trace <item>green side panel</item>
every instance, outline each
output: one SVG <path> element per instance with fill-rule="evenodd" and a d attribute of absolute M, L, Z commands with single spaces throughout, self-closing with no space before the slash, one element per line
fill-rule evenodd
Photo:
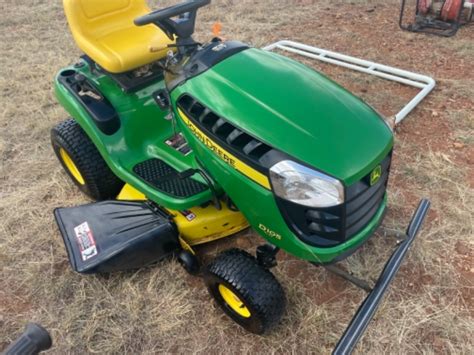
<path fill-rule="evenodd" d="M 391 131 L 376 112 L 361 100 L 328 78 L 296 61 L 283 56 L 258 49 L 250 49 L 232 56 L 199 76 L 189 80 L 175 92 L 187 92 L 217 113 L 257 138 L 307 164 L 339 179 L 350 185 L 369 173 L 386 156 L 393 146 L 393 137 Z"/>
<path fill-rule="evenodd" d="M 178 210 L 186 209 L 204 203 L 212 198 L 209 190 L 188 198 L 176 198 L 160 192 L 146 183 L 133 173 L 133 168 L 136 164 L 152 158 L 162 159 L 179 171 L 197 167 L 193 153 L 185 156 L 166 145 L 165 141 L 174 135 L 175 131 L 170 121 L 164 118 L 169 112 L 162 111 L 153 100 L 152 93 L 165 87 L 163 81 L 158 82 L 142 90 L 129 94 L 124 94 L 118 85 L 107 76 L 91 72 L 87 64 L 80 69 L 74 68 L 66 68 L 62 70 L 72 69 L 78 70 L 91 80 L 101 92 L 111 103 L 119 114 L 121 125 L 119 131 L 110 136 L 102 133 L 97 127 L 86 111 L 56 78 L 55 83 L 55 92 L 60 103 L 81 126 L 92 140 L 111 169 L 117 176 L 143 193 L 150 199 L 165 207 Z M 196 180 L 204 182 L 200 176 L 195 176 Z"/>

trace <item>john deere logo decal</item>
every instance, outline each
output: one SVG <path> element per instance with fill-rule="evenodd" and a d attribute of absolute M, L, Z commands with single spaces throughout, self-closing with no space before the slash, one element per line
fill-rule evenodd
<path fill-rule="evenodd" d="M 382 170 L 380 165 L 379 165 L 371 172 L 370 179 L 370 185 L 372 186 L 376 184 L 380 179 L 380 178 L 382 175 Z"/>

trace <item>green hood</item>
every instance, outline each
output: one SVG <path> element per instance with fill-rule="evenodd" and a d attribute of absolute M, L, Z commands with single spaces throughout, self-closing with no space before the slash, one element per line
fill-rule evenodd
<path fill-rule="evenodd" d="M 257 49 L 249 49 L 232 56 L 200 75 L 187 82 L 176 91 L 189 93 L 212 110 L 253 136 L 311 166 L 343 181 L 349 185 L 366 175 L 388 154 L 393 144 L 392 132 L 374 110 L 358 98 L 326 77 L 291 59 L 272 53 Z"/>

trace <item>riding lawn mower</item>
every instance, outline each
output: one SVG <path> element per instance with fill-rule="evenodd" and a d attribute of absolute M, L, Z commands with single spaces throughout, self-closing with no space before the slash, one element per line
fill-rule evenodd
<path fill-rule="evenodd" d="M 421 202 L 407 230 L 406 237 L 395 250 L 373 288 L 333 265 L 348 257 L 369 240 L 381 224 L 387 209 L 387 185 L 390 171 L 394 138 L 390 125 L 369 105 L 323 75 L 287 57 L 238 42 L 214 38 L 204 45 L 192 39 L 198 10 L 211 0 L 188 1 L 152 12 L 143 0 L 118 0 L 114 1 L 64 0 L 66 16 L 75 41 L 84 54 L 77 63 L 61 70 L 55 78 L 55 92 L 60 103 L 72 117 L 52 128 L 52 145 L 61 164 L 79 189 L 97 202 L 75 207 L 55 209 L 55 217 L 66 246 L 72 268 L 79 273 L 105 273 L 139 268 L 167 257 L 176 257 L 189 273 L 202 275 L 210 294 L 227 315 L 250 332 L 261 334 L 277 325 L 285 309 L 284 290 L 270 270 L 277 265 L 276 255 L 280 250 L 334 272 L 368 291 L 368 295 L 335 349 L 335 353 L 346 353 L 353 348 L 364 331 L 418 232 L 429 208 L 427 199 Z M 224 251 L 202 268 L 193 247 L 238 233 L 250 226 L 267 242 L 257 248 L 255 255 L 239 249 Z"/>

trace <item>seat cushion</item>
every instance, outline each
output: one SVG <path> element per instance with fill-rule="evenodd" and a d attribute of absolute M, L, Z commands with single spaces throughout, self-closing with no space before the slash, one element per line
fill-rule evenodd
<path fill-rule="evenodd" d="M 145 0 L 109 0 L 105 1 L 89 0 L 63 0 L 64 8 L 74 39 L 81 50 L 106 70 L 113 73 L 121 73 L 135 69 L 164 57 L 168 50 L 166 46 L 173 43 L 164 33 L 161 29 L 153 25 L 138 27 L 133 24 L 134 19 L 150 12 Z"/>
<path fill-rule="evenodd" d="M 107 34 L 103 36 L 81 42 L 81 49 L 104 69 L 112 73 L 120 73 L 132 70 L 162 58 L 165 56 L 168 50 L 166 45 L 172 43 L 164 33 L 160 30 L 151 26 L 133 27 L 121 29 Z M 155 49 L 160 48 L 160 50 Z"/>
<path fill-rule="evenodd" d="M 115 12 L 123 10 L 129 7 L 131 3 L 131 0 L 107 0 L 103 1 L 91 0 L 73 0 L 77 3 L 79 3 L 80 7 L 87 18 L 92 19 Z"/>

